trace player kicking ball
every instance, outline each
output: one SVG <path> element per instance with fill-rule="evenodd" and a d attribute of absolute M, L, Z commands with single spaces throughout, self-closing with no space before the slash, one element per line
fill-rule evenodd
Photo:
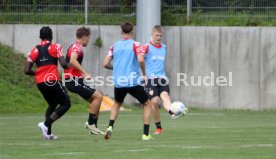
<path fill-rule="evenodd" d="M 40 36 L 41 42 L 35 47 L 30 51 L 28 58 L 25 64 L 24 73 L 27 75 L 34 75 L 36 80 L 37 87 L 49 105 L 47 111 L 46 109 L 45 118 L 46 118 L 45 122 L 40 122 L 38 125 L 41 131 L 43 138 L 47 140 L 53 140 L 59 138 L 53 134 L 51 129 L 53 123 L 65 114 L 69 109 L 71 105 L 69 97 L 65 89 L 60 82 L 60 78 L 58 74 L 58 66 L 57 68 L 58 60 L 63 68 L 69 68 L 68 64 L 65 60 L 62 47 L 60 44 L 51 43 L 52 39 L 52 31 L 50 27 L 42 27 L 40 30 Z M 34 63 L 36 64 L 37 68 L 35 71 L 31 70 Z"/>
<path fill-rule="evenodd" d="M 85 84 L 85 79 L 89 80 L 91 77 L 90 73 L 89 73 L 81 66 L 83 59 L 84 55 L 83 51 L 83 47 L 85 47 L 88 45 L 90 37 L 90 29 L 85 27 L 82 27 L 76 30 L 76 39 L 74 43 L 69 47 L 66 58 L 67 62 L 69 62 L 72 66 L 71 68 L 67 69 L 64 70 L 65 76 L 65 85 L 68 90 L 79 95 L 84 99 L 89 102 L 89 108 L 90 114 L 89 112 L 88 122 L 85 123 L 85 127 L 88 129 L 90 134 L 98 135 L 99 134 L 104 134 L 102 131 L 97 128 L 97 122 L 98 120 L 100 107 L 103 97 L 101 93 L 93 88 L 91 88 L 86 82 Z"/>
<path fill-rule="evenodd" d="M 152 32 L 151 38 L 152 40 L 147 44 L 142 45 L 140 50 L 145 56 L 146 72 L 147 78 L 146 87 L 146 91 L 148 94 L 152 103 L 152 111 L 156 126 L 156 130 L 155 130 L 154 134 L 161 134 L 162 132 L 162 128 L 160 119 L 159 104 L 159 98 L 161 98 L 163 105 L 167 112 L 169 112 L 172 118 L 175 119 L 179 117 L 184 115 L 183 113 L 175 115 L 170 109 L 172 104 L 170 98 L 169 92 L 170 92 L 168 79 L 165 72 L 164 67 L 165 60 L 166 56 L 166 45 L 161 43 L 163 31 L 161 27 L 162 26 L 157 25 L 153 27 Z"/>
<path fill-rule="evenodd" d="M 118 115 L 120 108 L 124 101 L 124 99 L 128 93 L 137 99 L 144 107 L 144 129 L 142 137 L 142 140 L 152 140 L 153 138 L 149 135 L 149 131 L 151 112 L 151 104 L 149 99 L 145 91 L 143 86 L 139 85 L 141 84 L 139 69 L 140 67 L 142 71 L 144 77 L 145 75 L 145 66 L 144 59 L 143 55 L 139 54 L 138 51 L 139 47 L 139 43 L 135 42 L 132 38 L 133 34 L 133 25 L 129 23 L 125 23 L 121 25 L 122 33 L 122 39 L 118 41 L 110 48 L 108 53 L 106 57 L 103 62 L 103 66 L 108 69 L 113 69 L 113 81 L 115 85 L 114 91 L 115 101 L 111 109 L 111 113 L 108 127 L 105 135 L 105 139 L 109 139 L 113 130 L 114 123 Z M 113 66 L 110 64 L 113 59 Z"/>

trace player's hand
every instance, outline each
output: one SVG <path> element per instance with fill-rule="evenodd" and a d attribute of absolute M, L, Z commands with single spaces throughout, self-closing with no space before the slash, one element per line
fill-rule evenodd
<path fill-rule="evenodd" d="M 89 79 L 88 80 L 92 78 L 91 74 L 87 72 L 86 72 L 83 74 L 85 79 Z"/>
<path fill-rule="evenodd" d="M 146 85 L 147 79 L 147 77 L 146 76 L 142 76 L 142 84 Z"/>

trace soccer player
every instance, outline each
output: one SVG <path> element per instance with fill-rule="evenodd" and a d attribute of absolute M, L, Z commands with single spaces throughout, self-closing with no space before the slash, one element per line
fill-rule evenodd
<path fill-rule="evenodd" d="M 48 140 L 57 139 L 57 136 L 54 135 L 51 130 L 52 124 L 58 119 L 64 115 L 69 109 L 71 105 L 70 100 L 65 89 L 61 84 L 59 75 L 58 74 L 58 68 L 57 66 L 58 60 L 63 68 L 70 68 L 64 57 L 63 52 L 62 46 L 59 44 L 51 43 L 53 34 L 50 27 L 42 27 L 40 30 L 40 36 L 41 42 L 35 47 L 30 51 L 28 58 L 25 64 L 24 73 L 27 75 L 31 75 L 35 76 L 37 86 L 42 95 L 49 105 L 47 111 L 46 109 L 45 118 L 46 118 L 45 122 L 40 122 L 38 125 L 42 133 L 42 137 Z M 37 68 L 36 70 L 31 70 L 34 63 L 36 64 Z"/>
<path fill-rule="evenodd" d="M 180 115 L 173 114 L 171 110 L 170 111 L 171 106 L 171 102 L 169 93 L 170 91 L 169 86 L 169 82 L 164 69 L 164 65 L 166 56 L 166 45 L 161 43 L 163 30 L 162 30 L 161 26 L 157 25 L 153 27 L 152 32 L 151 38 L 152 40 L 147 44 L 142 45 L 140 50 L 145 56 L 146 72 L 147 78 L 146 87 L 146 91 L 148 94 L 152 103 L 152 111 L 156 126 L 156 130 L 155 130 L 154 134 L 161 134 L 162 132 L 162 128 L 160 119 L 159 104 L 159 97 L 162 100 L 164 108 L 169 112 L 173 119 L 175 119 L 183 115 L 184 114 L 178 114 Z"/>
<path fill-rule="evenodd" d="M 85 123 L 85 127 L 88 129 L 90 134 L 98 135 L 99 134 L 105 134 L 97 128 L 97 124 L 99 113 L 100 107 L 103 97 L 101 93 L 88 85 L 89 84 L 84 81 L 91 79 L 91 74 L 87 71 L 81 66 L 83 59 L 84 55 L 83 51 L 83 47 L 85 47 L 88 45 L 90 37 L 90 29 L 85 27 L 81 27 L 77 29 L 76 34 L 76 39 L 74 43 L 70 45 L 70 46 L 67 53 L 66 59 L 72 66 L 71 68 L 67 69 L 64 70 L 65 76 L 65 85 L 68 90 L 79 95 L 84 99 L 89 102 L 89 113 L 88 122 Z"/>
<path fill-rule="evenodd" d="M 133 25 L 129 23 L 125 23 L 121 25 L 122 32 L 122 39 L 116 42 L 109 50 L 106 57 L 103 62 L 103 66 L 108 69 L 113 69 L 113 81 L 115 85 L 114 91 L 115 101 L 111 109 L 110 121 L 105 135 L 105 139 L 109 139 L 111 135 L 113 128 L 114 123 L 118 115 L 120 107 L 123 103 L 125 97 L 128 93 L 137 99 L 144 107 L 144 131 L 142 136 L 142 140 L 151 140 L 153 139 L 149 134 L 150 119 L 151 113 L 151 107 L 150 109 L 151 104 L 143 86 L 140 86 L 141 82 L 139 70 L 139 65 L 144 77 L 145 75 L 145 67 L 144 58 L 142 54 L 138 54 L 139 44 L 132 39 L 133 33 Z M 113 59 L 113 65 L 110 63 Z"/>

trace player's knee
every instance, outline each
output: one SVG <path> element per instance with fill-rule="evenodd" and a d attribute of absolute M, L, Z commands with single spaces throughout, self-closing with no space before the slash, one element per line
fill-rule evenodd
<path fill-rule="evenodd" d="M 143 103 L 144 107 L 151 107 L 152 103 L 150 100 L 147 100 L 144 104 Z"/>
<path fill-rule="evenodd" d="M 124 103 L 120 102 L 119 102 L 115 100 L 114 105 L 120 106 Z"/>
<path fill-rule="evenodd" d="M 152 102 L 153 107 L 158 107 L 159 103 L 159 99 L 155 97 L 151 99 L 151 104 Z"/>
<path fill-rule="evenodd" d="M 103 100 L 103 96 L 102 93 L 98 92 L 100 91 L 95 91 L 92 97 L 94 98 L 92 99 L 98 99 L 96 100 L 102 101 Z"/>
<path fill-rule="evenodd" d="M 164 91 L 160 94 L 160 95 L 163 100 L 165 98 L 166 99 L 170 98 L 170 96 L 168 92 Z"/>

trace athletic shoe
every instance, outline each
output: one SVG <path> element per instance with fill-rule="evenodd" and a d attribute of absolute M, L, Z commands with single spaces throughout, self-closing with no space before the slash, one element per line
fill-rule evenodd
<path fill-rule="evenodd" d="M 105 136 L 104 135 L 105 140 L 107 140 L 111 137 L 112 131 L 113 130 L 112 126 L 109 126 L 106 131 Z"/>
<path fill-rule="evenodd" d="M 154 134 L 158 135 L 162 133 L 162 128 L 157 128 L 154 133 Z"/>
<path fill-rule="evenodd" d="M 104 134 L 101 130 L 97 128 L 95 124 L 91 125 L 87 124 L 89 123 L 87 122 L 86 121 L 85 126 L 89 131 L 89 133 L 95 135 Z"/>
<path fill-rule="evenodd" d="M 44 125 L 44 122 L 40 122 L 38 125 L 39 129 L 40 128 L 42 135 L 43 139 L 48 139 L 48 133 L 47 135 L 48 131 L 48 127 Z"/>
<path fill-rule="evenodd" d="M 142 136 L 142 140 L 145 141 L 154 140 L 153 136 L 152 138 L 151 135 L 147 135 L 143 134 Z"/>
<path fill-rule="evenodd" d="M 54 140 L 58 139 L 58 136 L 54 135 L 55 134 L 52 134 L 48 135 L 48 140 Z"/>

